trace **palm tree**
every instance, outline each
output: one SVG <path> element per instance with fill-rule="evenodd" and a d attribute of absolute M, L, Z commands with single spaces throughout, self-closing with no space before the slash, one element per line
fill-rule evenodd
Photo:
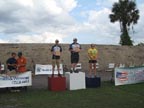
<path fill-rule="evenodd" d="M 120 28 L 122 33 L 120 37 L 121 38 L 120 40 L 120 44 L 123 45 L 133 45 L 133 42 L 130 37 L 128 32 L 130 28 L 130 25 L 132 25 L 132 30 L 133 28 L 133 26 L 135 23 L 136 25 L 139 18 L 139 11 L 140 10 L 136 9 L 136 5 L 135 0 L 119 0 L 119 2 L 114 3 L 113 6 L 112 10 L 112 14 L 109 15 L 110 21 L 113 23 L 117 21 L 119 21 L 120 25 Z"/>

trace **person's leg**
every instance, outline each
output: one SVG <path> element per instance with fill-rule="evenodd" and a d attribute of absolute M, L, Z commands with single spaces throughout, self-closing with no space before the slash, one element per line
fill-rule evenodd
<path fill-rule="evenodd" d="M 96 78 L 96 62 L 93 63 L 93 65 L 94 75 Z"/>
<path fill-rule="evenodd" d="M 76 55 L 74 58 L 74 72 L 78 73 L 78 69 L 77 71 L 76 67 L 79 61 L 79 55 Z"/>
<path fill-rule="evenodd" d="M 54 77 L 54 73 L 55 65 L 55 59 L 53 59 L 52 62 L 52 77 Z"/>
<path fill-rule="evenodd" d="M 70 73 L 73 73 L 74 69 L 73 71 L 74 65 L 72 62 L 71 65 Z"/>
<path fill-rule="evenodd" d="M 59 76 L 61 77 L 60 70 L 60 59 L 57 59 L 56 62 L 57 67 L 58 75 Z"/>
<path fill-rule="evenodd" d="M 92 73 L 92 64 L 89 60 L 89 77 L 91 77 Z"/>
<path fill-rule="evenodd" d="M 71 55 L 71 67 L 70 72 L 71 74 L 74 70 L 74 57 L 75 56 Z"/>
<path fill-rule="evenodd" d="M 73 63 L 73 69 L 76 70 L 77 63 Z"/>
<path fill-rule="evenodd" d="M 75 66 L 75 63 L 71 63 L 71 69 L 73 70 Z"/>

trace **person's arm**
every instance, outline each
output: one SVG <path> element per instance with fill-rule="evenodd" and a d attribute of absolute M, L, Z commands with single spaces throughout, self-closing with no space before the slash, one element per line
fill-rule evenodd
<path fill-rule="evenodd" d="M 23 65 L 24 66 L 26 66 L 27 62 L 26 58 L 24 58 Z"/>
<path fill-rule="evenodd" d="M 26 66 L 27 61 L 26 58 L 22 58 L 23 60 L 23 62 L 19 64 L 18 62 L 17 67 L 21 67 Z"/>
<path fill-rule="evenodd" d="M 93 58 L 90 52 L 90 49 L 88 49 L 88 56 L 91 61 Z"/>
<path fill-rule="evenodd" d="M 54 55 L 54 49 L 53 51 L 54 47 L 53 45 L 51 49 L 51 54 Z"/>
<path fill-rule="evenodd" d="M 78 54 L 81 50 L 82 49 L 80 44 L 78 44 L 79 46 L 78 50 L 75 52 L 78 52 Z"/>
<path fill-rule="evenodd" d="M 98 57 L 98 50 L 96 48 L 97 53 L 96 54 L 96 61 Z"/>
<path fill-rule="evenodd" d="M 70 44 L 69 47 L 69 51 L 72 52 L 73 51 L 72 44 Z"/>
<path fill-rule="evenodd" d="M 81 45 L 77 43 L 76 44 L 73 49 L 73 52 L 79 53 L 81 50 Z"/>
<path fill-rule="evenodd" d="M 60 45 L 60 57 L 62 54 L 62 47 Z"/>

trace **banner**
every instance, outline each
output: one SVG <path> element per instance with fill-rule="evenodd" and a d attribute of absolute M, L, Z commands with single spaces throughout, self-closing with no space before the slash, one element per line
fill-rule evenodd
<path fill-rule="evenodd" d="M 49 74 L 52 74 L 52 65 L 46 65 L 36 64 L 35 71 L 35 75 Z M 60 66 L 60 74 L 63 74 L 63 68 L 61 63 Z M 58 74 L 57 67 L 56 65 L 55 67 L 54 74 Z"/>
<path fill-rule="evenodd" d="M 28 71 L 28 72 L 17 74 L 11 75 L 1 74 L 0 77 L 0 88 L 10 87 L 14 87 L 27 86 L 31 86 L 32 84 L 31 71 Z"/>
<path fill-rule="evenodd" d="M 115 78 L 115 85 L 120 85 L 133 84 L 137 83 L 144 82 L 144 67 L 130 67 L 128 68 L 115 68 L 115 74 L 114 72 L 115 76 L 114 74 Z"/>

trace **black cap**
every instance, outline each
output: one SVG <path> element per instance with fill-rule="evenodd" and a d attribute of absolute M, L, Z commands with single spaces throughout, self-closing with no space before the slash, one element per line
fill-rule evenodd
<path fill-rule="evenodd" d="M 57 40 L 56 38 L 55 42 L 59 42 L 58 38 Z"/>
<path fill-rule="evenodd" d="M 74 38 L 73 41 L 77 41 L 77 38 Z"/>
<path fill-rule="evenodd" d="M 22 52 L 18 52 L 18 56 L 21 56 L 22 54 Z"/>

